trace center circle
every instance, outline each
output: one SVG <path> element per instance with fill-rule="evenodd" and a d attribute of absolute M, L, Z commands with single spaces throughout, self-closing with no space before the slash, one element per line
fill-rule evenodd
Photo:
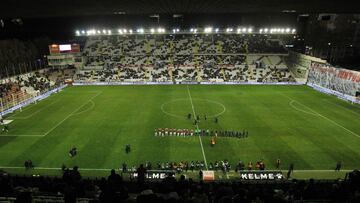
<path fill-rule="evenodd" d="M 189 113 L 193 114 L 193 105 L 195 110 L 196 115 L 202 116 L 206 115 L 208 119 L 209 118 L 213 118 L 217 117 L 221 115 L 226 112 L 226 107 L 221 103 L 216 101 L 205 99 L 192 98 L 192 100 L 189 99 L 191 98 L 180 98 L 172 100 L 171 100 L 162 104 L 161 107 L 161 111 L 165 114 L 174 117 L 184 119 Z"/>

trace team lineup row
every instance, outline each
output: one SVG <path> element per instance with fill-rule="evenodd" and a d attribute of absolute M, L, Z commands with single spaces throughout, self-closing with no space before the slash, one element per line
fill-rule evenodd
<path fill-rule="evenodd" d="M 159 129 L 155 129 L 154 134 L 156 136 L 162 136 L 160 137 L 169 136 L 181 136 L 185 137 L 190 136 L 198 136 L 196 135 L 202 136 L 229 137 L 242 138 L 246 138 L 249 136 L 249 132 L 245 130 L 241 131 L 227 130 L 223 130 L 195 129 L 185 129 L 165 128 L 157 128 Z"/>

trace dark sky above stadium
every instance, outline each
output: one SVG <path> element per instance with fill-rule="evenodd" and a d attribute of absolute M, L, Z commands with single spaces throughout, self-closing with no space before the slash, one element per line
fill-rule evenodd
<path fill-rule="evenodd" d="M 33 1 L 25 0 L 2 0 L 0 8 L 0 18 L 27 17 L 43 17 L 66 16 L 91 15 L 108 15 L 116 13 L 121 14 L 194 14 L 205 13 L 209 14 L 220 13 L 277 13 L 289 11 L 295 11 L 299 13 L 330 13 L 340 13 L 347 12 L 354 13 L 359 12 L 359 8 L 356 4 L 356 0 L 59 0 L 55 1 L 47 0 L 37 0 Z"/>
<path fill-rule="evenodd" d="M 68 38 L 75 34 L 75 30 L 82 29 L 88 29 L 97 28 L 95 29 L 111 28 L 115 29 L 122 28 L 133 28 L 146 27 L 144 28 L 163 26 L 161 27 L 169 28 L 178 27 L 176 28 L 202 27 L 211 26 L 223 28 L 231 26 L 237 26 L 241 25 L 246 26 L 266 26 L 273 25 L 285 27 L 296 27 L 297 21 L 297 15 L 293 13 L 281 13 L 277 14 L 260 15 L 254 14 L 187 14 L 180 17 L 174 18 L 173 15 L 163 14 L 159 14 L 160 18 L 155 18 L 145 14 L 141 15 L 101 15 L 79 16 L 53 17 L 21 18 L 20 22 L 18 22 L 13 19 L 3 19 L 4 25 L 0 30 L 0 38 L 16 37 L 19 38 L 29 38 L 44 35 L 59 39 L 64 38 Z"/>
<path fill-rule="evenodd" d="M 355 0 L 344 0 L 340 1 L 324 0 L 100 0 L 59 0 L 55 1 L 43 0 L 30 1 L 26 0 L 2 0 L 0 4 L 0 39 L 7 38 L 30 38 L 43 35 L 49 36 L 55 39 L 65 39 L 71 37 L 76 29 L 101 28 L 136 27 L 145 26 L 186 27 L 197 26 L 202 27 L 211 25 L 221 27 L 242 25 L 265 26 L 271 25 L 297 27 L 298 25 L 298 15 L 302 14 L 332 12 L 340 13 L 355 12 L 360 12 Z M 155 15 L 161 18 L 149 17 Z"/>

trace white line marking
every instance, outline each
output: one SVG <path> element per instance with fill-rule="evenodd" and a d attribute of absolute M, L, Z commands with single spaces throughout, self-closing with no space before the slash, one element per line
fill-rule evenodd
<path fill-rule="evenodd" d="M 80 109 L 90 101 L 102 93 L 103 92 L 99 92 L 99 93 L 92 97 L 87 101 L 79 107 L 72 112 L 66 117 L 56 125 L 44 134 L 45 137 L 47 135 L 59 126 L 65 121 L 69 118 Z"/>
<path fill-rule="evenodd" d="M 358 113 L 347 108 L 339 104 L 332 102 L 329 101 L 325 99 L 323 99 L 324 101 L 328 103 L 342 108 L 352 113 L 360 116 L 360 113 Z"/>
<path fill-rule="evenodd" d="M 42 137 L 45 135 L 41 134 L 33 134 L 35 135 L 25 134 L 16 135 L 6 134 L 0 134 L 0 137 L 18 137 L 16 136 L 23 137 Z"/>
<path fill-rule="evenodd" d="M 28 105 L 30 106 L 25 106 L 23 110 L 21 112 L 19 109 L 14 111 L 14 113 L 10 116 L 7 118 L 11 118 L 20 113 L 28 110 L 37 105 Z"/>
<path fill-rule="evenodd" d="M 2 134 L 0 134 L 0 138 L 1 136 L 6 137 L 17 137 L 15 136 L 24 137 L 42 137 L 47 135 L 60 125 L 66 120 L 70 117 L 78 114 L 83 113 L 88 110 L 88 109 L 79 113 L 76 113 L 76 111 L 77 111 L 83 107 L 85 105 L 90 102 L 93 102 L 95 106 L 95 103 L 91 100 L 93 99 L 102 93 L 102 91 L 100 91 L 100 92 L 92 97 L 87 101 L 79 107 L 72 112 L 66 117 L 56 125 L 44 134 L 40 135 L 41 134 L 32 135 L 20 134 L 20 135 Z"/>
<path fill-rule="evenodd" d="M 322 169 L 317 170 L 316 169 L 312 170 L 294 170 L 294 172 L 339 172 L 334 170 L 336 169 L 320 170 Z M 348 172 L 353 171 L 353 168 L 352 170 L 348 169 L 342 169 L 339 171 Z M 282 170 L 285 171 L 287 170 Z"/>
<path fill-rule="evenodd" d="M 161 107 L 162 112 L 166 114 L 167 115 L 178 118 L 183 119 L 187 116 L 183 115 L 185 116 L 181 116 L 167 112 L 164 108 L 164 106 L 165 106 L 170 103 L 183 100 L 187 100 L 188 99 L 179 98 L 177 99 L 171 100 L 162 104 Z"/>
<path fill-rule="evenodd" d="M 95 103 L 94 101 L 90 100 L 88 103 L 90 102 L 91 103 L 91 107 L 88 108 L 84 110 L 74 114 L 71 116 L 75 116 L 86 112 L 89 111 L 94 108 L 96 104 Z"/>
<path fill-rule="evenodd" d="M 28 116 L 18 117 L 14 115 L 13 115 L 8 118 L 21 119 L 27 119 L 38 113 L 43 110 L 57 102 L 59 101 L 57 100 L 41 108 L 29 115 Z M 34 103 L 33 106 L 35 106 Z M 19 111 L 18 113 L 20 113 Z"/>
<path fill-rule="evenodd" d="M 171 103 L 181 101 L 186 101 L 190 99 L 186 98 L 177 98 L 179 99 L 174 99 L 164 103 L 161 105 L 161 109 L 164 114 L 181 119 L 184 119 L 186 117 L 185 115 L 181 116 L 176 114 L 170 113 L 165 110 L 164 107 L 165 106 Z M 225 113 L 226 109 L 226 107 L 221 103 L 216 101 L 205 99 L 196 99 L 196 98 L 192 100 L 206 101 L 207 102 L 216 104 L 222 107 L 222 111 L 216 114 L 207 116 L 209 118 L 214 118 L 219 116 Z"/>
<path fill-rule="evenodd" d="M 294 102 L 298 102 L 294 100 L 291 100 L 289 103 L 290 106 L 296 110 L 301 112 L 315 116 L 319 116 L 318 115 L 311 112 L 305 111 L 295 106 L 294 107 Z"/>
<path fill-rule="evenodd" d="M 200 134 L 197 136 L 199 137 L 199 141 L 201 146 L 203 156 L 206 168 L 208 171 L 208 168 L 205 154 L 203 146 L 202 141 Z M 190 101 L 192 108 L 194 116 L 195 120 L 196 119 L 196 115 L 194 107 L 192 100 L 192 98 L 190 92 L 189 87 L 187 84 L 187 89 L 190 100 Z M 197 123 L 196 124 L 197 130 L 199 130 L 199 127 Z"/>
<path fill-rule="evenodd" d="M 348 129 L 332 120 L 325 116 L 319 113 L 307 106 L 295 100 L 284 94 L 280 94 L 282 95 L 288 98 L 288 99 L 296 101 L 296 102 L 305 107 L 311 111 L 315 114 L 327 120 L 337 126 L 340 127 L 346 131 L 359 138 L 360 138 L 360 135 Z"/>

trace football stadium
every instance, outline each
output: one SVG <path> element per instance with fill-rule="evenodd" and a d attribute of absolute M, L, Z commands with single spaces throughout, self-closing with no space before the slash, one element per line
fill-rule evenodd
<path fill-rule="evenodd" d="M 0 97 L 0 202 L 360 202 L 360 112 L 360 76 L 359 49 L 360 17 L 351 6 L 305 1 L 298 5 L 272 0 L 273 6 L 257 2 L 241 1 L 206 2 L 180 1 L 173 4 L 166 0 L 144 2 L 136 0 L 132 2 L 105 1 L 100 9 L 97 3 L 89 2 L 80 9 L 69 4 L 61 5 L 50 12 L 52 5 L 47 3 L 31 6 L 25 2 L 14 11 L 15 6 L 9 3 L 0 9 Z"/>

